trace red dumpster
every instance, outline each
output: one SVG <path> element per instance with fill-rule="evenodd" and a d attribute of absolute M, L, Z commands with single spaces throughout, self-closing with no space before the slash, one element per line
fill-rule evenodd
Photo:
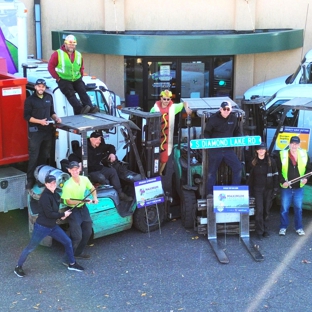
<path fill-rule="evenodd" d="M 28 160 L 28 147 L 27 124 L 23 117 L 24 113 L 24 103 L 26 96 L 26 88 L 27 78 L 19 78 L 7 73 L 0 73 L 0 165 L 9 164 Z"/>

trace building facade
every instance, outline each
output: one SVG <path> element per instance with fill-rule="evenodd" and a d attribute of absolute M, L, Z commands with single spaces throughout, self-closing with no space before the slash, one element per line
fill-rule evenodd
<path fill-rule="evenodd" d="M 296 69 L 305 53 L 312 48 L 312 29 L 310 0 L 297 0 L 295 6 L 292 0 L 195 0 L 191 2 L 184 0 L 153 0 L 80 0 L 76 2 L 63 0 L 45 1 L 22 0 L 28 10 L 28 31 L 29 53 L 36 55 L 35 25 L 34 14 L 35 3 L 40 4 L 41 20 L 42 58 L 48 60 L 51 54 L 62 42 L 62 36 L 74 31 L 78 42 L 77 49 L 83 53 L 86 72 L 104 80 L 110 89 L 126 101 L 127 105 L 139 105 L 147 111 L 164 88 L 171 89 L 177 101 L 184 97 L 229 95 L 235 100 L 240 99 L 248 88 L 259 82 L 283 75 L 290 74 Z"/>

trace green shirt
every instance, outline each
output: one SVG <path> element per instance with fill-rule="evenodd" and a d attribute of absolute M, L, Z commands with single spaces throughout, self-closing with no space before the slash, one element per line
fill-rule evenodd
<path fill-rule="evenodd" d="M 78 184 L 74 181 L 72 177 L 70 179 L 66 181 L 62 189 L 62 193 L 61 197 L 63 200 L 74 199 L 81 200 L 85 198 L 85 194 L 86 190 L 91 190 L 93 186 L 91 182 L 88 178 L 84 176 L 80 176 L 80 183 Z M 84 203 L 80 203 L 77 207 L 80 207 L 84 205 Z M 70 207 L 74 207 L 77 205 L 67 205 Z"/>

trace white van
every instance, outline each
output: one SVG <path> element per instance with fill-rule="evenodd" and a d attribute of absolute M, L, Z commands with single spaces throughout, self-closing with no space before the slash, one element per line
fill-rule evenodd
<path fill-rule="evenodd" d="M 293 85 L 285 87 L 281 89 L 272 96 L 265 104 L 263 108 L 266 112 L 266 119 L 267 127 L 266 140 L 269 146 L 271 143 L 280 119 L 282 112 L 280 111 L 275 111 L 277 107 L 286 102 L 295 98 L 310 98 L 312 101 L 312 84 L 310 85 Z M 301 128 L 312 129 L 312 110 L 290 110 L 287 114 L 281 131 L 285 131 L 285 127 L 296 127 Z M 309 151 L 308 151 L 310 159 L 312 156 L 312 133 L 310 133 Z"/>
<path fill-rule="evenodd" d="M 306 54 L 301 63 L 295 72 L 291 75 L 284 76 L 269 80 L 258 84 L 254 86 L 247 90 L 244 94 L 244 100 L 249 100 L 259 96 L 271 96 L 279 90 L 284 87 L 292 85 L 305 84 L 312 84 L 312 49 L 306 53 Z"/>

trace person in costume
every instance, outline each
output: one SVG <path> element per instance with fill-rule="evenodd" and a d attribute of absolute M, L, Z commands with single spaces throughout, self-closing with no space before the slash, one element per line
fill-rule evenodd
<path fill-rule="evenodd" d="M 174 129 L 175 115 L 182 111 L 183 107 L 188 115 L 189 115 L 193 112 L 188 106 L 187 102 L 180 103 L 176 104 L 171 100 L 172 92 L 168 90 L 163 90 L 160 94 L 160 100 L 156 102 L 152 108 L 151 108 L 150 112 L 160 112 L 162 116 L 161 117 L 161 128 L 160 151 L 160 168 L 159 172 L 161 176 L 165 168 L 167 162 L 172 150 Z"/>

